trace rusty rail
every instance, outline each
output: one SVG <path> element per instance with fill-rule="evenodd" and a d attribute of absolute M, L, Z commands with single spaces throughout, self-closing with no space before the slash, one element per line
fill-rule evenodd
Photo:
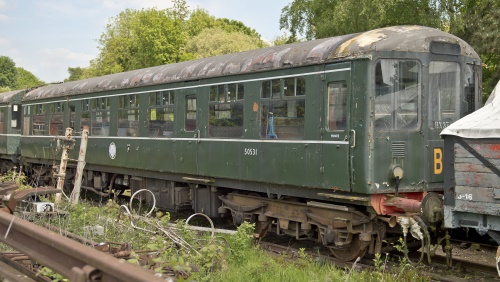
<path fill-rule="evenodd" d="M 156 276 L 153 272 L 102 253 L 102 252 L 80 244 L 70 239 L 5 212 L 0 212 L 0 241 L 25 254 L 62 275 L 72 281 L 128 281 L 132 282 L 139 281 L 173 281 L 174 279 L 170 277 L 163 277 Z"/>

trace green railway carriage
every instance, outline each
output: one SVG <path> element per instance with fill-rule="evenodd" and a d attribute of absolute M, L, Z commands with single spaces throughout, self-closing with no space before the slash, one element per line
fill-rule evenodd
<path fill-rule="evenodd" d="M 43 167 L 58 158 L 54 136 L 63 134 L 67 126 L 79 131 L 85 124 L 90 127 L 84 187 L 101 193 L 117 189 L 150 189 L 155 196 L 160 207 L 174 209 L 188 206 L 213 216 L 230 212 L 235 222 L 250 220 L 257 223 L 257 231 L 263 235 L 267 230 L 320 240 L 337 256 L 348 261 L 368 251 L 380 251 L 387 229 L 383 223 L 393 228 L 397 215 L 400 225 L 411 229 L 412 215 L 421 215 L 420 228 L 440 224 L 442 217 L 442 201 L 437 192 L 442 191 L 442 142 L 438 135 L 444 126 L 473 111 L 480 105 L 480 58 L 468 44 L 456 37 L 435 29 L 417 26 L 400 26 L 379 29 L 362 33 L 304 42 L 138 70 L 38 88 L 27 93 L 23 100 L 22 158 L 41 175 L 49 172 Z"/>
<path fill-rule="evenodd" d="M 2 160 L 0 160 L 0 171 L 5 172 L 18 163 L 17 158 L 20 154 L 21 125 L 22 123 L 22 111 L 21 98 L 28 90 L 17 90 L 8 92 L 0 93 L 0 156 Z"/>

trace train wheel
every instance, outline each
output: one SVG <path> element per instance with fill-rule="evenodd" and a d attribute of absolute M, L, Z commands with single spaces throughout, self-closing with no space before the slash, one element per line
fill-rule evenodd
<path fill-rule="evenodd" d="M 333 255 L 338 259 L 345 262 L 353 261 L 354 260 L 358 258 L 356 257 L 363 257 L 366 253 L 368 248 L 366 247 L 365 246 L 362 250 L 362 245 L 359 238 L 359 235 L 353 235 L 352 240 L 350 246 L 346 249 L 341 250 L 332 248 L 330 246 L 329 248 Z"/>

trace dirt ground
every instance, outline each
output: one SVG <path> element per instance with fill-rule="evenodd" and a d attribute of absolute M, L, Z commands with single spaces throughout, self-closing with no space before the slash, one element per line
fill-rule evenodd
<path fill-rule="evenodd" d="M 483 264 L 495 266 L 496 259 L 497 249 L 492 246 L 488 245 L 487 246 L 474 243 L 462 243 L 452 242 L 453 246 L 452 253 L 452 257 Z M 445 255 L 439 247 L 435 250 L 437 255 Z"/>

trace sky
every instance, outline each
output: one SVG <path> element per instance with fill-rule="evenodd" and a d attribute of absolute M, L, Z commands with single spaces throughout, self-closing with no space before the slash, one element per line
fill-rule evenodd
<path fill-rule="evenodd" d="M 171 0 L 0 0 L 0 56 L 8 56 L 15 62 L 17 67 L 21 67 L 31 72 L 41 80 L 47 83 L 62 81 L 69 76 L 68 67 L 85 67 L 89 65 L 89 61 L 98 55 L 97 40 L 104 31 L 109 19 L 116 16 L 125 9 L 157 8 L 162 9 L 173 6 Z M 279 19 L 282 8 L 289 4 L 293 0 L 186 0 L 190 10 L 201 8 L 207 10 L 209 14 L 219 18 L 223 17 L 240 21 L 260 34 L 264 40 L 270 41 L 285 32 L 279 29 Z"/>

